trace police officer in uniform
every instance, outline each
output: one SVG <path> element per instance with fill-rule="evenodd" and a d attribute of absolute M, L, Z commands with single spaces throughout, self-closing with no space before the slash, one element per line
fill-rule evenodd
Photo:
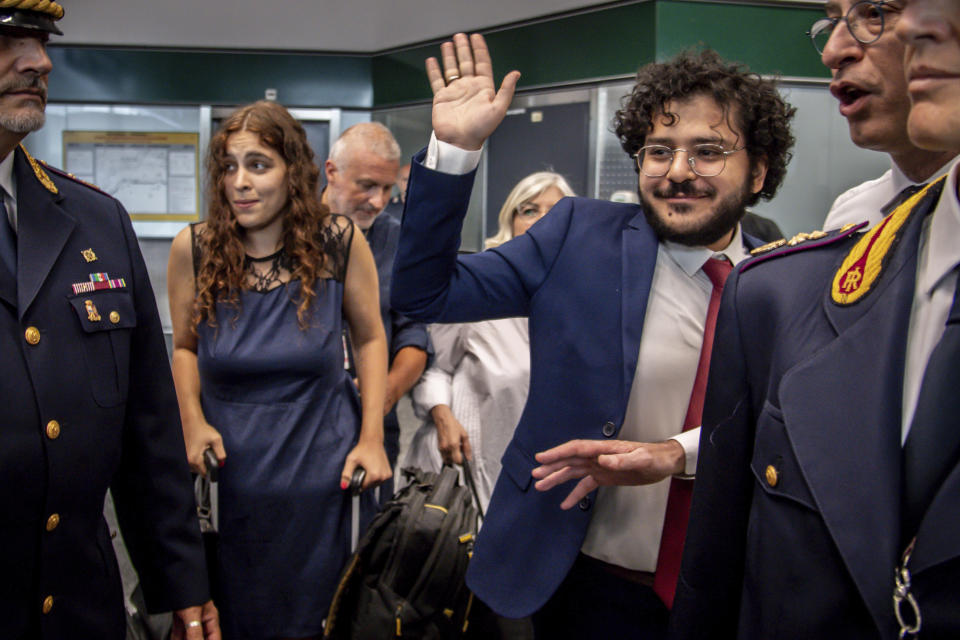
<path fill-rule="evenodd" d="M 937 640 L 960 637 L 960 356 L 960 159 L 954 160 L 941 179 L 904 191 L 878 224 L 866 233 L 800 234 L 784 247 L 749 262 L 728 279 L 714 343 L 693 506 L 673 615 L 675 638 L 686 640 L 739 638 Z M 911 104 L 906 127 L 913 145 L 934 152 L 960 149 L 960 0 L 908 0 L 883 9 L 877 27 L 892 28 L 905 45 L 904 64 Z"/>
<path fill-rule="evenodd" d="M 64 9 L 49 0 L 8 0 L 0 10 L 0 303 L 0 405 L 3 409 L 0 443 L 0 638 L 121 639 L 126 635 L 121 582 L 102 510 L 107 489 L 113 489 L 119 519 L 152 611 L 174 610 L 174 638 L 219 638 L 217 614 L 209 600 L 203 556 L 174 391 L 154 297 L 128 214 L 116 200 L 34 160 L 19 143 L 28 133 L 43 126 L 50 61 L 44 47 Z"/>

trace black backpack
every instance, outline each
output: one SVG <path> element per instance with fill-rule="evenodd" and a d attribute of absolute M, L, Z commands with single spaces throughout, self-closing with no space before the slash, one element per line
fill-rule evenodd
<path fill-rule="evenodd" d="M 408 468 L 401 471 L 410 483 L 396 494 L 376 516 L 363 536 L 341 579 L 330 608 L 323 637 L 339 640 L 381 640 L 388 638 L 435 640 L 460 637 L 466 630 L 473 597 L 463 582 L 477 530 L 477 510 L 469 490 L 458 483 L 458 471 L 445 465 L 440 474 Z"/>

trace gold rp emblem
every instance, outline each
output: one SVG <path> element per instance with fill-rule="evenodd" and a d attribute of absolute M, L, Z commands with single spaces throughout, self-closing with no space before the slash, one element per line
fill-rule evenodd
<path fill-rule="evenodd" d="M 97 256 L 92 248 L 88 248 L 81 252 L 83 257 L 87 263 L 93 262 L 97 260 Z"/>
<path fill-rule="evenodd" d="M 88 320 L 92 322 L 97 322 L 101 320 L 101 317 L 95 305 L 91 300 L 88 299 L 84 301 L 86 311 L 88 315 Z"/>
<path fill-rule="evenodd" d="M 856 266 L 846 273 L 842 283 L 841 283 L 840 288 L 843 292 L 848 294 L 853 292 L 859 288 L 859 285 L 862 278 L 862 272 L 860 266 Z"/>

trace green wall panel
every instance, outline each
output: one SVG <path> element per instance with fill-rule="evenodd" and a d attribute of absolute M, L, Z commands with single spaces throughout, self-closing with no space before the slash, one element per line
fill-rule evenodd
<path fill-rule="evenodd" d="M 814 21 L 823 16 L 822 9 L 785 6 L 723 4 L 669 0 L 657 0 L 657 59 L 664 60 L 688 47 L 704 44 L 718 51 L 722 56 L 748 64 L 752 70 L 759 73 L 811 77 L 829 77 L 829 71 L 824 67 L 806 35 L 807 31 Z"/>
<path fill-rule="evenodd" d="M 241 104 L 263 97 L 264 88 L 277 88 L 279 101 L 289 106 L 323 106 L 362 109 L 429 100 L 431 96 L 422 66 L 426 56 L 438 55 L 439 46 L 432 44 L 376 55 L 158 50 L 56 46 L 49 49 L 54 65 L 50 86 L 51 100 L 66 102 L 208 104 Z M 675 0 L 654 0 L 617 4 L 593 11 L 490 31 L 486 36 L 492 51 L 497 82 L 512 68 L 522 71 L 521 88 L 538 87 L 632 74 L 641 65 L 655 59 L 665 59 L 681 50 L 702 44 L 717 49 L 722 55 L 746 63 L 757 72 L 818 78 L 828 76 L 804 33 L 821 13 L 818 7 L 761 5 Z"/>
<path fill-rule="evenodd" d="M 634 73 L 641 63 L 653 60 L 655 48 L 654 26 L 655 6 L 652 2 L 630 4 L 603 10 L 485 33 L 485 37 L 490 48 L 497 82 L 511 69 L 521 70 L 520 87 L 532 87 Z M 424 60 L 430 56 L 439 56 L 439 45 L 428 45 L 376 56 L 373 62 L 374 105 L 378 106 L 431 99 L 431 95 L 424 71 Z"/>
<path fill-rule="evenodd" d="M 756 72 L 806 77 L 828 77 L 828 73 L 819 60 L 805 34 L 809 27 L 823 12 L 817 7 L 736 4 L 730 3 L 690 2 L 679 0 L 653 0 L 615 6 L 601 10 L 485 33 L 491 50 L 498 82 L 507 71 L 516 68 L 522 72 L 520 88 L 571 82 L 631 74 L 641 65 L 656 59 L 666 59 L 684 49 L 704 45 L 717 49 L 722 55 L 746 63 Z M 430 99 L 430 91 L 424 75 L 423 62 L 426 57 L 439 54 L 439 45 L 428 45 L 375 56 L 373 63 L 374 107 Z"/>
<path fill-rule="evenodd" d="M 50 82 L 51 101 L 121 103 L 243 104 L 263 98 L 266 87 L 278 89 L 278 101 L 289 106 L 327 106 L 368 108 L 372 105 L 371 58 L 365 56 L 271 53 L 140 50 L 51 46 L 48 50 L 54 66 Z"/>

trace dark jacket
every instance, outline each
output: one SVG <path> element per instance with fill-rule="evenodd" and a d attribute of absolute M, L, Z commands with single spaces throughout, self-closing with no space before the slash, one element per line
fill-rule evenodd
<path fill-rule="evenodd" d="M 694 496 L 672 622 L 677 638 L 807 639 L 812 638 L 893 639 L 899 636 L 893 605 L 895 568 L 905 548 L 900 527 L 901 479 L 901 407 L 907 334 L 915 283 L 918 240 L 924 214 L 935 205 L 939 191 L 933 190 L 919 203 L 886 258 L 871 290 L 853 304 L 835 304 L 831 291 L 838 268 L 858 239 L 852 230 L 784 249 L 743 265 L 727 282 L 715 337 Z M 922 639 L 960 638 L 960 516 L 960 467 L 954 467 L 922 520 L 910 564 L 912 588 L 923 614 Z"/>
<path fill-rule="evenodd" d="M 156 612 L 203 604 L 208 592 L 201 544 L 175 394 L 153 293 L 128 214 L 116 200 L 29 160 L 22 149 L 17 149 L 14 172 L 18 194 L 18 269 L 16 279 L 6 274 L 0 279 L 0 337 L 4 353 L 0 390 L 4 419 L 0 439 L 0 576 L 0 637 L 122 639 L 126 633 L 121 583 L 103 511 L 106 489 L 112 487 L 122 531 L 140 576 L 148 605 Z M 107 274 L 119 287 L 77 292 L 93 279 L 90 274 Z"/>

